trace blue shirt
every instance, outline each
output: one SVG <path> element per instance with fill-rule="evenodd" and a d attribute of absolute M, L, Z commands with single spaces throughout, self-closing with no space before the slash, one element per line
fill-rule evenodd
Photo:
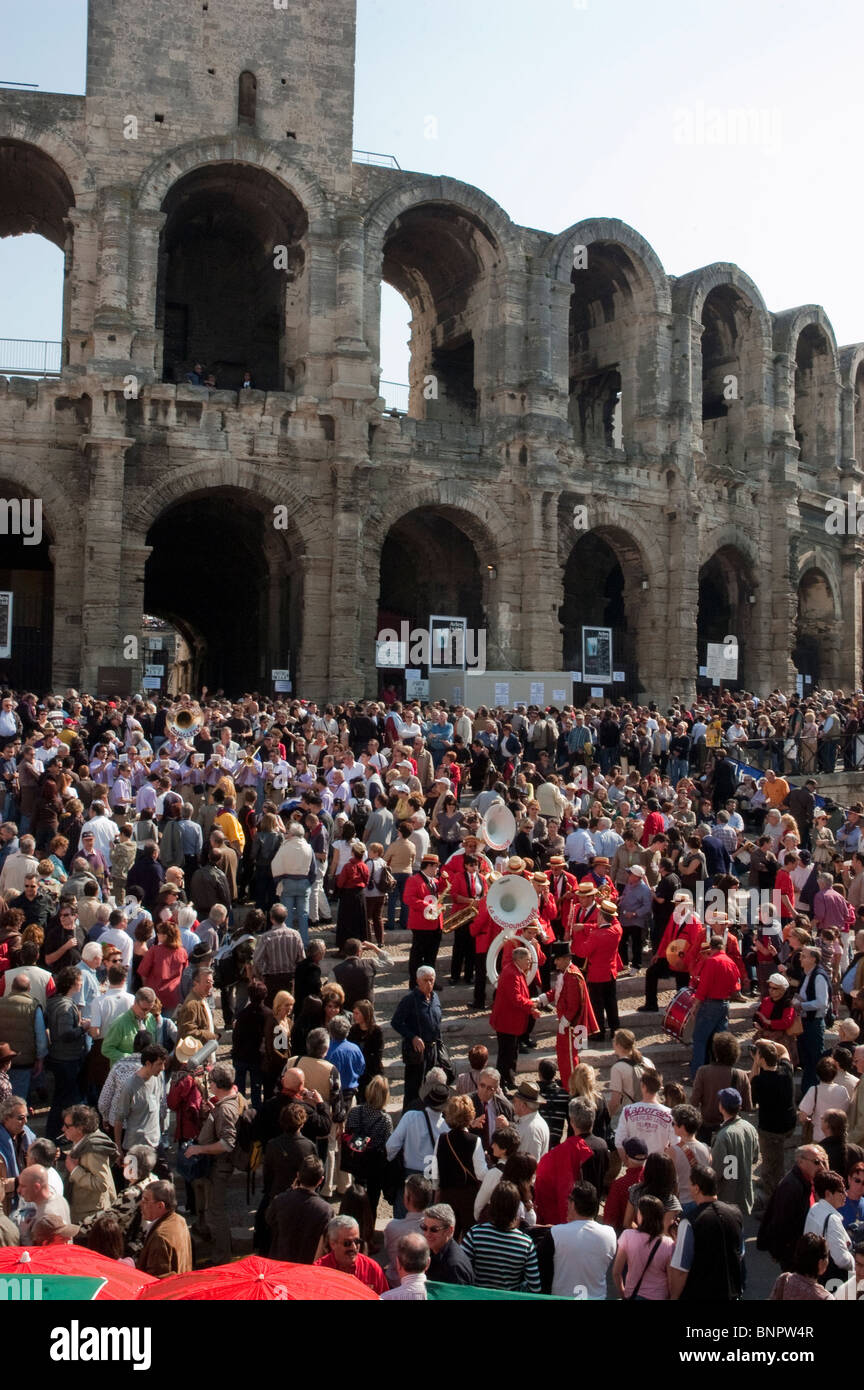
<path fill-rule="evenodd" d="M 339 1043 L 331 1042 L 327 1055 L 327 1060 L 336 1067 L 339 1073 L 343 1091 L 356 1091 L 361 1077 L 365 1070 L 365 1058 L 360 1048 L 346 1039 Z"/>

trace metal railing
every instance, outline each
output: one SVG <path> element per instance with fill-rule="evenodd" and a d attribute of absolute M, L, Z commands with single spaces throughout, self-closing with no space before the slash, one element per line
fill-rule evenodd
<path fill-rule="evenodd" d="M 27 340 L 0 338 L 0 375 L 36 376 L 40 377 L 60 375 L 62 363 L 62 345 L 61 341 L 41 340 Z"/>
<path fill-rule="evenodd" d="M 397 410 L 401 415 L 408 412 L 410 388 L 407 384 L 397 383 L 381 380 L 379 384 L 379 394 L 384 398 L 388 410 Z"/>
<path fill-rule="evenodd" d="M 392 168 L 401 171 L 401 167 L 394 155 L 358 150 L 352 150 L 352 158 L 354 162 Z"/>

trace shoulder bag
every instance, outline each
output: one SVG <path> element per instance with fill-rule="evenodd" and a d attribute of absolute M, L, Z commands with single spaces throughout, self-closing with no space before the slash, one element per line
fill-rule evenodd
<path fill-rule="evenodd" d="M 637 1299 L 642 1283 L 645 1277 L 662 1240 L 662 1236 L 658 1236 L 655 1240 L 650 1250 L 645 1264 L 634 1289 L 629 1295 L 625 1295 L 624 1301 L 633 1301 Z"/>

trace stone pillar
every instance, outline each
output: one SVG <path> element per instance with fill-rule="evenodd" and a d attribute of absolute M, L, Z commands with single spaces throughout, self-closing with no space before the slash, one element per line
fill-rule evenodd
<path fill-rule="evenodd" d="M 363 678 L 358 649 L 361 608 L 368 604 L 377 605 L 377 594 L 367 593 L 363 578 L 363 524 L 368 508 L 368 472 L 357 468 L 357 458 L 338 458 L 332 473 L 333 507 L 331 538 L 332 563 L 329 598 L 329 642 L 328 687 L 331 699 L 344 698 L 363 688 Z M 307 623 L 312 609 L 307 601 L 306 613 Z"/>
<path fill-rule="evenodd" d="M 163 333 L 156 327 L 157 297 L 159 278 L 160 236 L 167 217 L 163 212 L 136 212 L 134 218 L 130 270 L 129 301 L 130 314 L 135 326 L 134 365 L 146 380 L 160 379 L 162 372 L 162 351 Z"/>
<path fill-rule="evenodd" d="M 131 189 L 124 185 L 102 189 L 100 201 L 100 221 L 98 274 L 94 323 L 94 356 L 99 363 L 129 362 L 131 347 L 131 337 L 129 306 Z"/>
<path fill-rule="evenodd" d="M 145 544 L 141 535 L 128 535 L 123 539 L 121 583 L 118 604 L 118 623 L 120 659 L 115 664 L 127 666 L 131 669 L 133 690 L 140 690 L 148 655 L 143 649 L 143 625 L 146 565 L 154 547 Z M 128 656 L 125 638 L 137 636 L 137 643 Z"/>
<path fill-rule="evenodd" d="M 864 651 L 862 647 L 862 634 L 864 630 L 864 604 L 862 600 L 862 571 L 864 567 L 864 539 L 854 536 L 847 536 L 844 541 L 841 556 L 841 592 L 842 614 L 838 616 L 838 664 L 836 674 L 838 686 L 847 693 L 861 687 L 864 676 Z"/>
<path fill-rule="evenodd" d="M 360 214 L 351 212 L 340 217 L 338 225 L 339 243 L 337 257 L 337 335 L 336 345 L 338 350 L 344 346 L 365 350 L 363 327 L 364 257 L 365 249 L 363 219 Z"/>
<path fill-rule="evenodd" d="M 340 681 L 337 663 L 331 680 L 328 676 L 328 661 L 330 653 L 330 631 L 332 562 L 329 554 L 315 553 L 304 558 L 303 567 L 302 594 L 297 595 L 296 601 L 302 604 L 303 620 L 302 640 L 296 666 L 298 691 L 306 697 L 320 702 L 344 693 L 347 682 Z"/>
<path fill-rule="evenodd" d="M 679 695 L 686 704 L 695 697 L 698 668 L 697 630 L 699 599 L 699 530 L 693 525 L 692 514 L 686 502 L 686 487 L 682 484 L 676 490 L 666 511 L 668 528 L 667 570 L 665 575 L 649 576 L 652 594 L 656 583 L 658 591 L 657 610 L 659 614 L 665 597 L 664 649 L 660 652 L 665 681 L 660 674 L 660 689 L 654 692 L 649 679 L 643 676 L 646 693 L 655 697 L 661 706 L 673 695 Z M 640 630 L 640 668 L 647 645 Z"/>
<path fill-rule="evenodd" d="M 92 209 L 77 207 L 69 210 L 65 222 L 68 233 L 66 244 L 67 250 L 65 272 L 63 334 L 63 370 L 84 372 L 92 356 L 92 326 L 95 302 L 95 278 L 93 273 L 98 257 L 99 230 L 95 213 Z"/>
<path fill-rule="evenodd" d="M 522 598 L 519 625 L 521 632 L 521 670 L 560 670 L 562 663 L 562 641 L 559 610 L 563 600 L 563 578 L 557 552 L 557 496 L 550 491 L 532 490 L 522 502 L 523 523 L 521 537 L 522 575 Z"/>
<path fill-rule="evenodd" d="M 80 599 L 82 576 L 82 552 L 79 538 L 71 528 L 59 532 L 57 541 L 48 548 L 54 569 L 52 676 L 52 683 L 57 688 L 79 685 L 81 669 L 82 622 Z"/>
<path fill-rule="evenodd" d="M 120 668 L 124 663 L 120 611 L 120 590 L 127 581 L 122 571 L 122 544 L 125 453 L 134 441 L 130 438 L 107 437 L 101 438 L 90 435 L 83 439 L 82 446 L 89 471 L 89 496 L 85 521 L 84 546 L 84 577 L 82 615 L 82 683 L 87 689 L 97 690 L 98 667 Z"/>

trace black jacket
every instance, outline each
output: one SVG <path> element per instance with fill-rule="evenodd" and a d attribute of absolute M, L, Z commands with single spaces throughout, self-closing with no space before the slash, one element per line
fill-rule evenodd
<path fill-rule="evenodd" d="M 780 1182 L 770 1197 L 757 1237 L 757 1248 L 770 1253 L 784 1271 L 788 1271 L 791 1267 L 796 1244 L 803 1232 L 810 1205 L 812 1185 L 796 1163 Z"/>

